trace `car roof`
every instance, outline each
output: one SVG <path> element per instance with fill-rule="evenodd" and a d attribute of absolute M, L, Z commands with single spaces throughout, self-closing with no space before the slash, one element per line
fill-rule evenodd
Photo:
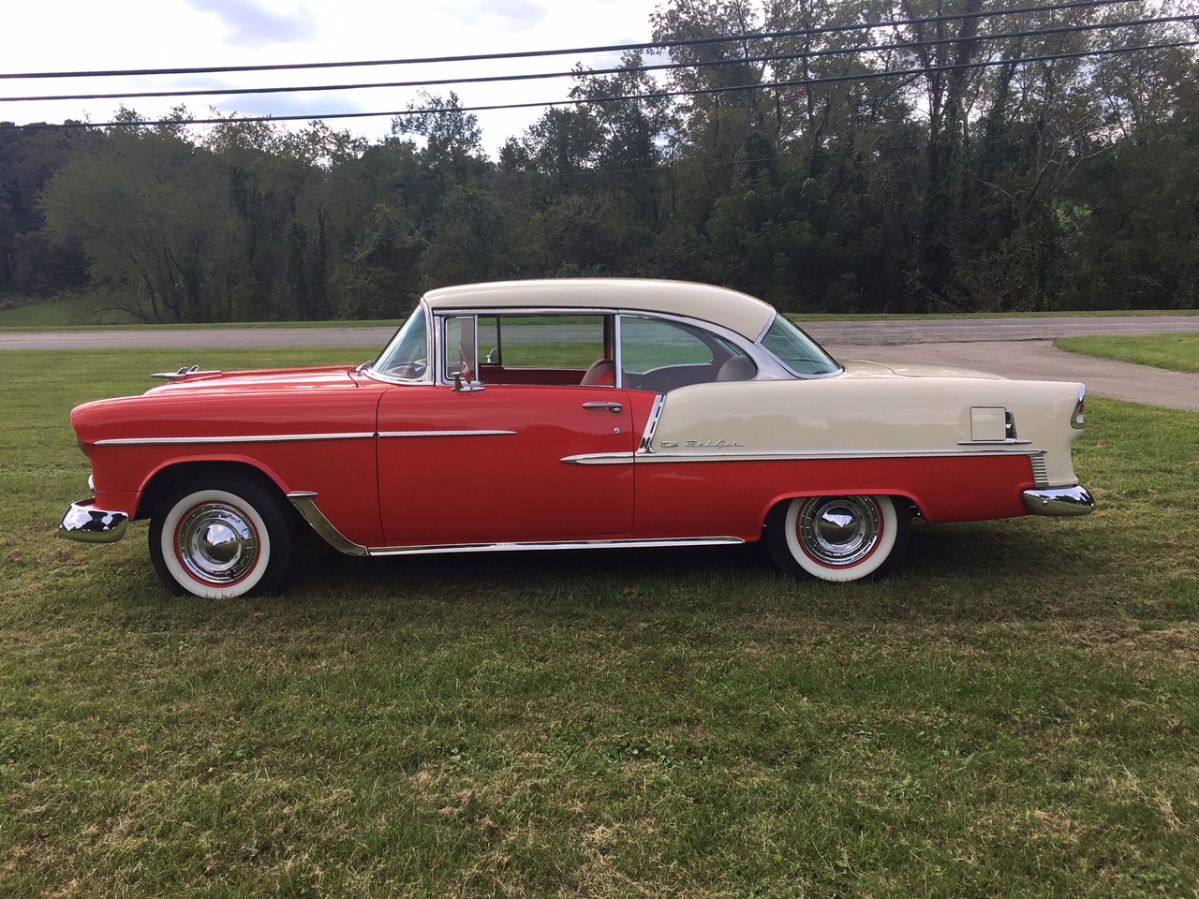
<path fill-rule="evenodd" d="M 592 278 L 588 279 L 549 279 L 482 283 L 434 289 L 425 294 L 424 300 L 431 310 L 556 308 L 611 309 L 666 313 L 694 318 L 721 326 L 754 341 L 763 333 L 775 315 L 775 309 L 763 301 L 731 289 L 691 282 L 643 279 Z"/>

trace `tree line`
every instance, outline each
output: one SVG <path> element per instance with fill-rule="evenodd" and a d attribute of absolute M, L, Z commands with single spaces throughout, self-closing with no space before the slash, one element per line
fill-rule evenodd
<path fill-rule="evenodd" d="M 676 45 L 667 59 L 692 66 L 651 73 L 642 67 L 661 58 L 626 52 L 616 73 L 598 74 L 578 65 L 570 96 L 584 103 L 547 109 L 522 135 L 510 137 L 490 159 L 477 122 L 455 96 L 424 96 L 412 107 L 444 110 L 395 118 L 388 137 L 372 142 L 318 122 L 299 130 L 231 119 L 200 132 L 180 107 L 166 124 L 148 125 L 134 110 L 121 110 L 122 128 L 0 128 L 0 295 L 47 296 L 68 290 L 150 322 L 397 317 L 431 287 L 484 280 L 571 276 L 637 276 L 697 280 L 740 288 L 789 311 L 906 312 L 1199 307 L 1199 63 L 1192 47 L 969 68 L 979 63 L 1194 39 L 1194 22 L 1076 31 L 1062 28 L 1194 12 L 1197 1 L 1139 3 L 919 24 L 879 31 L 811 33 L 831 24 L 979 12 L 982 0 L 668 0 L 650 16 L 656 42 L 762 31 L 807 31 L 763 40 Z M 912 74 L 726 93 L 701 91 L 774 81 L 810 81 L 899 70 Z M 988 42 L 987 31 L 1052 32 Z M 607 100 L 665 91 L 696 91 L 686 96 Z"/>

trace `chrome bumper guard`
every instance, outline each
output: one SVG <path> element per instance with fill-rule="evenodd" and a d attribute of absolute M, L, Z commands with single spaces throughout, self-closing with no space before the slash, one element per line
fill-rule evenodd
<path fill-rule="evenodd" d="M 124 538 L 128 526 L 129 518 L 128 514 L 94 508 L 94 499 L 87 499 L 72 504 L 63 519 L 58 532 L 59 537 L 87 543 L 110 543 Z"/>
<path fill-rule="evenodd" d="M 1031 514 L 1049 516 L 1079 516 L 1091 513 L 1095 507 L 1094 497 L 1084 486 L 1078 485 L 1069 487 L 1041 489 L 1024 491 L 1023 495 L 1026 511 Z"/>

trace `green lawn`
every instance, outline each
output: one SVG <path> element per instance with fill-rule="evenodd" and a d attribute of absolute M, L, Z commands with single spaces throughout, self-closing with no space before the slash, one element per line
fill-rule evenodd
<path fill-rule="evenodd" d="M 773 572 L 759 548 L 361 560 L 310 553 L 289 596 L 217 603 L 171 598 L 153 576 L 141 524 L 123 544 L 88 547 L 53 538 L 66 504 L 84 495 L 87 470 L 65 418 L 73 403 L 148 388 L 146 374 L 178 363 L 174 353 L 0 354 L 5 427 L 0 432 L 0 568 L 9 587 L 0 598 L 0 895 L 823 896 L 1190 895 L 1199 879 L 1199 416 L 1091 398 L 1077 467 L 1101 506 L 1092 517 L 917 528 L 905 572 L 884 585 L 794 584 Z M 359 361 L 352 351 L 211 351 L 203 359 L 213 367 Z"/>
<path fill-rule="evenodd" d="M 1066 338 L 1055 341 L 1058 347 L 1073 352 L 1185 372 L 1199 372 L 1199 333 L 1184 333 L 1112 337 L 1106 336 Z"/>

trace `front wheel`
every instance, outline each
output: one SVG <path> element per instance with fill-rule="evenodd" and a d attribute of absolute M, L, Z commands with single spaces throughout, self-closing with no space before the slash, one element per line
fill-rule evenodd
<path fill-rule="evenodd" d="M 797 498 L 780 504 L 772 510 L 767 522 L 766 539 L 773 559 L 780 568 L 793 574 L 812 576 L 822 580 L 840 582 L 883 577 L 897 565 L 906 550 L 910 528 L 910 516 L 906 505 L 899 505 L 889 496 L 822 496 Z"/>
<path fill-rule="evenodd" d="M 149 548 L 157 572 L 168 588 L 178 595 L 190 594 L 204 598 L 230 598 L 252 593 L 269 593 L 280 585 L 290 566 L 295 539 L 293 523 L 274 496 L 250 479 L 232 474 L 209 481 L 202 489 L 184 486 L 167 497 L 153 516 L 149 534 Z"/>

